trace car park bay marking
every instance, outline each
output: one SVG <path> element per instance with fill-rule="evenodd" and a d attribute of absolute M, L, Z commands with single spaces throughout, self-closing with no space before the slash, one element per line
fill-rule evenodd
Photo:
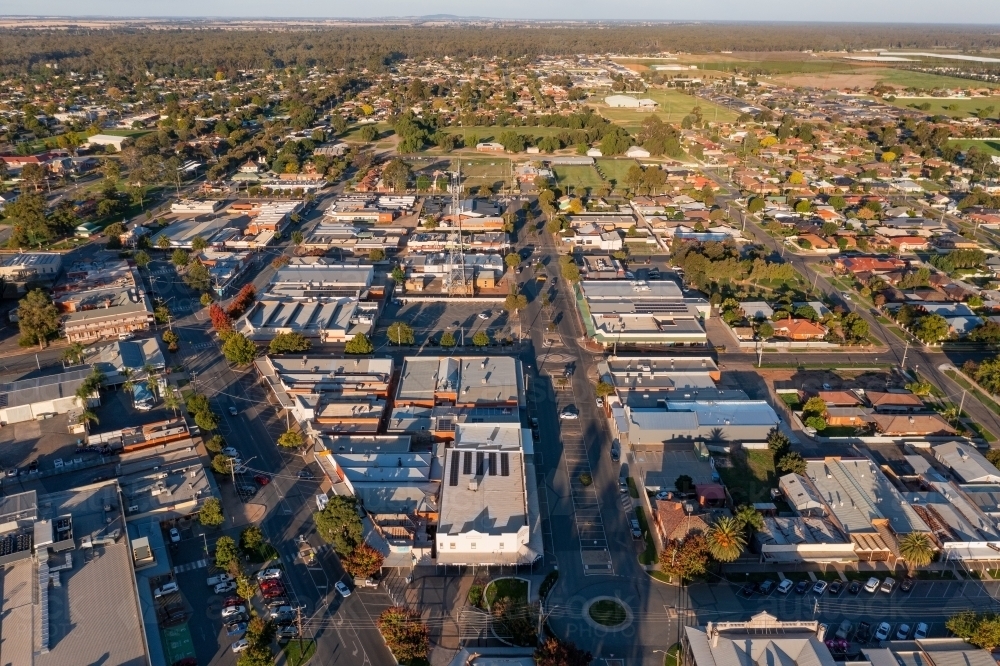
<path fill-rule="evenodd" d="M 207 567 L 208 563 L 208 559 L 202 559 L 197 561 L 179 565 L 173 568 L 173 572 L 177 574 L 198 569 Z"/>

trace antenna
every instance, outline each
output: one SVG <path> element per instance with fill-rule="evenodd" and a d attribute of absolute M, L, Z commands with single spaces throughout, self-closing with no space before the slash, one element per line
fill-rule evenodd
<path fill-rule="evenodd" d="M 466 267 L 464 257 L 464 242 L 462 230 L 460 197 L 461 191 L 461 168 L 460 159 L 457 159 L 457 170 L 451 174 L 453 180 L 452 187 L 452 210 L 457 222 L 457 239 L 453 239 L 448 245 L 448 250 L 446 286 L 449 295 L 470 296 L 466 279 Z"/>

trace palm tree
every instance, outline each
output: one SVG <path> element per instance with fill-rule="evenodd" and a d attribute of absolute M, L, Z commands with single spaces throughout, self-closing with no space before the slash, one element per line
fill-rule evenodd
<path fill-rule="evenodd" d="M 179 400 L 173 390 L 168 387 L 168 388 L 164 394 L 163 399 L 164 406 L 173 410 L 175 418 L 177 415 L 177 411 L 180 406 Z"/>
<path fill-rule="evenodd" d="M 752 505 L 746 504 L 738 507 L 734 517 L 738 523 L 742 525 L 744 530 L 753 531 L 758 531 L 762 529 L 764 525 L 763 515 Z"/>
<path fill-rule="evenodd" d="M 99 419 L 94 412 L 86 409 L 79 414 L 78 419 L 78 423 L 82 423 L 89 432 L 89 423 L 99 424 Z"/>
<path fill-rule="evenodd" d="M 721 562 L 731 562 L 738 558 L 746 544 L 746 540 L 741 524 L 734 518 L 725 516 L 718 519 L 708 531 L 706 538 L 709 551 L 714 558 Z"/>
<path fill-rule="evenodd" d="M 902 538 L 899 545 L 899 549 L 901 554 L 906 561 L 908 568 L 918 568 L 927 566 L 933 560 L 934 547 L 926 533 L 916 532 L 911 532 Z"/>
<path fill-rule="evenodd" d="M 143 371 L 146 377 L 147 383 L 155 398 L 157 397 L 158 389 L 156 369 L 152 365 L 147 363 L 143 366 Z"/>
<path fill-rule="evenodd" d="M 134 392 L 133 394 L 134 383 L 132 380 L 133 373 L 131 369 L 126 367 L 122 369 L 121 373 L 125 380 L 122 386 L 123 390 L 127 392 L 132 395 L 134 401 Z"/>
<path fill-rule="evenodd" d="M 64 353 L 63 357 L 65 361 L 75 364 L 83 363 L 83 358 L 84 346 L 76 341 L 68 347 Z"/>

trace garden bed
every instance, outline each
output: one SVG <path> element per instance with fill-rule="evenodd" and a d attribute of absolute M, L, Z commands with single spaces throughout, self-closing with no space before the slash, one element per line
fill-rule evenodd
<path fill-rule="evenodd" d="M 588 613 L 591 619 L 603 626 L 610 627 L 616 627 L 624 623 L 627 618 L 627 613 L 624 607 L 621 603 L 608 599 L 600 599 L 592 604 L 588 609 Z"/>

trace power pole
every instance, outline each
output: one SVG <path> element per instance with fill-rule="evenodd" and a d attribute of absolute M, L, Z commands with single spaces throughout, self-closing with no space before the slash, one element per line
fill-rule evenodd
<path fill-rule="evenodd" d="M 907 353 L 908 351 L 909 341 L 907 340 L 905 345 L 903 358 L 902 361 L 901 365 L 901 369 L 905 372 L 905 368 Z"/>
<path fill-rule="evenodd" d="M 966 396 L 967 390 L 963 388 L 963 393 L 962 397 L 960 401 L 960 405 L 958 414 L 958 418 L 961 418 L 963 411 L 964 405 L 964 401 Z"/>
<path fill-rule="evenodd" d="M 296 607 L 296 621 L 300 652 L 300 655 L 302 652 L 302 633 L 301 606 Z"/>

